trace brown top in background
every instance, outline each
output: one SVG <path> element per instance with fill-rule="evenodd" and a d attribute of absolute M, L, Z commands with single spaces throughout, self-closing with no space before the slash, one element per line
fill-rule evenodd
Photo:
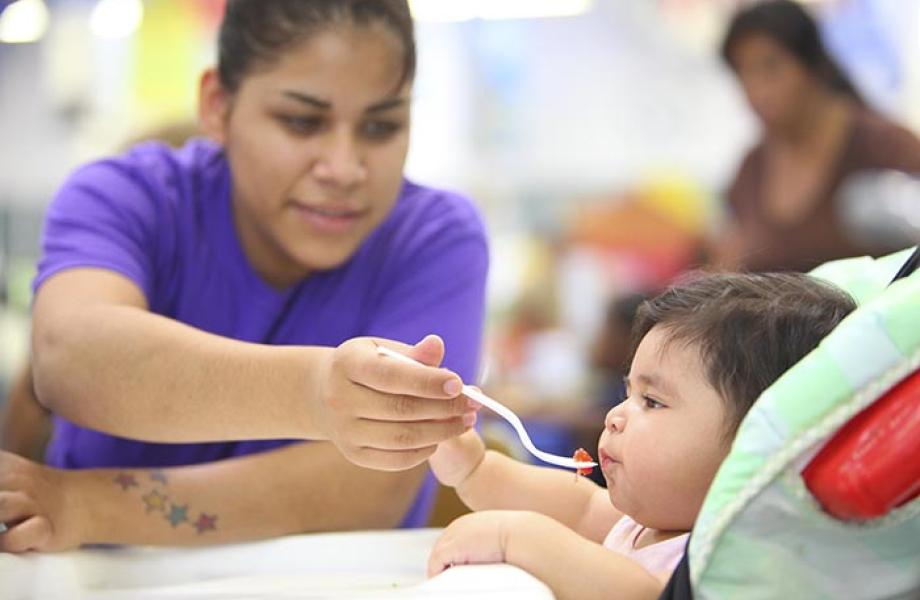
<path fill-rule="evenodd" d="M 835 199 L 842 182 L 847 176 L 859 171 L 887 169 L 920 174 L 920 141 L 910 131 L 867 109 L 859 109 L 854 116 L 843 151 L 821 189 L 820 198 L 802 218 L 790 223 L 777 223 L 764 212 L 762 196 L 764 188 L 765 156 L 764 143 L 760 143 L 747 154 L 729 191 L 728 199 L 738 228 L 740 257 L 739 269 L 751 271 L 808 270 L 830 260 L 846 257 L 867 255 L 880 256 L 891 249 L 866 247 L 847 236 L 841 225 Z"/>

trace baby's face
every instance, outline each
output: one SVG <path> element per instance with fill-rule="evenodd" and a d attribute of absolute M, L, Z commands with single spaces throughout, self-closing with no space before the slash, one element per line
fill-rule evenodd
<path fill-rule="evenodd" d="M 723 433 L 727 416 L 721 396 L 707 381 L 696 347 L 680 341 L 665 344 L 666 332 L 655 326 L 642 340 L 633 359 L 627 385 L 629 398 L 608 412 L 599 444 L 599 463 L 607 482 L 610 499 L 617 508 L 645 526 L 660 530 L 690 530 L 710 484 L 729 447 Z"/>

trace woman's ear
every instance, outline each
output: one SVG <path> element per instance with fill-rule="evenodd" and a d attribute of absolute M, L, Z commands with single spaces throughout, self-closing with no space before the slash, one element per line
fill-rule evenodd
<path fill-rule="evenodd" d="M 224 87 L 215 68 L 209 68 L 201 76 L 199 84 L 199 97 L 198 114 L 200 126 L 203 133 L 219 144 L 224 144 L 226 139 L 231 107 L 231 95 Z"/>

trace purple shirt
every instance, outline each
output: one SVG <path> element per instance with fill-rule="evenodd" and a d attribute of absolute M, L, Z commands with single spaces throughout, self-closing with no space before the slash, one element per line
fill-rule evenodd
<path fill-rule="evenodd" d="M 462 196 L 405 182 L 391 214 L 373 231 L 348 262 L 333 270 L 315 273 L 287 290 L 277 291 L 261 279 L 246 259 L 232 222 L 230 170 L 221 148 L 204 140 L 193 140 L 177 151 L 157 143 L 141 144 L 124 156 L 89 164 L 72 175 L 48 208 L 35 290 L 56 273 L 74 267 L 99 267 L 119 273 L 136 283 L 146 296 L 150 310 L 208 332 L 243 341 L 269 344 L 335 346 L 355 336 L 377 336 L 414 344 L 430 332 L 442 336 L 446 346 L 444 366 L 457 372 L 465 381 L 475 381 L 481 343 L 488 250 L 481 219 L 470 201 Z M 120 438 L 87 429 L 56 416 L 46 462 L 62 468 L 175 466 L 208 462 L 278 448 L 296 440 L 282 440 L 178 444 L 158 444 Z M 425 525 L 435 485 L 429 476 L 402 526 Z"/>

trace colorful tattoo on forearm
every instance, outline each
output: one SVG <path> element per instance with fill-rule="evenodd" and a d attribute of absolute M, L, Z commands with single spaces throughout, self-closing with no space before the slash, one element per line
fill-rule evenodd
<path fill-rule="evenodd" d="M 113 482 L 126 492 L 133 488 L 137 488 L 147 513 L 161 515 L 174 529 L 184 524 L 195 528 L 199 535 L 216 530 L 218 515 L 200 512 L 195 522 L 189 519 L 189 504 L 178 504 L 168 496 L 168 479 L 164 471 L 157 470 L 146 473 L 150 484 L 144 485 L 138 481 L 138 475 L 134 473 L 120 472 L 113 478 Z"/>

